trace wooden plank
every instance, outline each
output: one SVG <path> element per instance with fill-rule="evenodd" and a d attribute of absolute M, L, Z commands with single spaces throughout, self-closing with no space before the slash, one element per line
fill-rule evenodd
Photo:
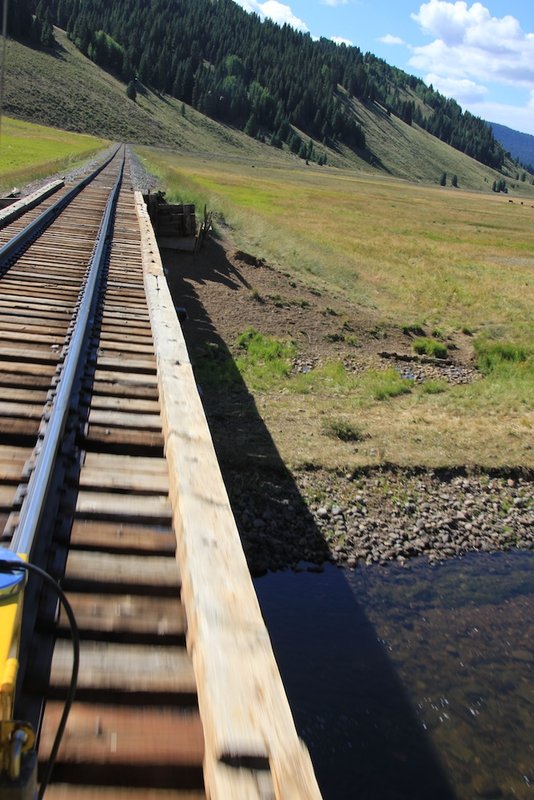
<path fill-rule="evenodd" d="M 118 411 L 111 409 L 103 409 L 91 407 L 88 420 L 90 425 L 127 428 L 139 428 L 145 431 L 161 431 L 161 420 L 159 414 L 153 414 L 131 413 L 128 411 Z"/>
<path fill-rule="evenodd" d="M 0 400 L 0 417 L 8 417 L 24 419 L 35 419 L 40 420 L 43 414 L 43 405 L 24 402 L 13 402 Z"/>
<path fill-rule="evenodd" d="M 146 343 L 130 342 L 125 339 L 119 339 L 115 340 L 109 339 L 106 340 L 100 339 L 100 352 L 103 354 L 112 355 L 115 350 L 124 353 L 130 353 L 153 356 L 153 348 L 151 343 Z"/>
<path fill-rule="evenodd" d="M 51 364 L 56 365 L 59 359 L 59 352 L 54 351 L 45 346 L 41 347 L 34 345 L 30 348 L 22 341 L 19 346 L 16 345 L 8 347 L 0 344 L 0 359 L 5 360 L 10 359 L 16 361 L 21 360 L 38 364 Z"/>
<path fill-rule="evenodd" d="M 111 356 L 102 355 L 97 358 L 98 370 L 107 369 L 113 371 L 122 371 L 154 373 L 156 368 L 155 360 L 151 358 L 144 359 L 132 357 L 127 353 L 123 353 L 121 358 L 119 354 Z"/>
<path fill-rule="evenodd" d="M 39 403 L 41 407 L 45 404 L 47 397 L 47 391 L 42 388 L 35 389 L 16 386 L 7 386 L 2 389 L 1 397 L 3 402 L 8 401 L 26 403 Z"/>
<path fill-rule="evenodd" d="M 136 386 L 157 387 L 157 378 L 156 374 L 128 372 L 128 373 L 111 369 L 104 369 L 102 364 L 99 361 L 98 366 L 95 372 L 95 380 L 107 383 L 114 383 L 125 386 L 131 385 Z"/>
<path fill-rule="evenodd" d="M 101 595 L 78 593 L 68 593 L 68 598 L 74 611 L 78 627 L 87 639 L 87 632 L 131 634 L 155 634 L 159 636 L 184 635 L 186 630 L 185 614 L 179 598 L 153 597 L 130 595 Z M 69 624 L 62 609 L 58 623 L 59 630 L 69 632 Z"/>
<path fill-rule="evenodd" d="M 17 487 L 10 485 L 0 484 L 0 511 L 4 512 L 8 512 L 11 510 L 15 496 Z"/>
<path fill-rule="evenodd" d="M 36 206 L 45 200 L 64 186 L 64 180 L 60 179 L 48 183 L 31 193 L 11 204 L 5 209 L 0 212 L 0 227 L 4 227 Z"/>
<path fill-rule="evenodd" d="M 6 417 L 0 419 L 0 438 L 11 437 L 22 437 L 26 439 L 30 437 L 37 437 L 40 426 L 40 419 L 26 419 L 20 418 Z"/>
<path fill-rule="evenodd" d="M 197 791 L 142 788 L 119 786 L 82 786 L 63 783 L 51 783 L 47 789 L 46 796 L 47 800 L 207 800 L 204 792 Z"/>
<path fill-rule="evenodd" d="M 27 331 L 18 326 L 10 330 L 6 326 L 2 326 L 0 333 L 0 341 L 7 342 L 13 341 L 22 343 L 26 343 L 30 342 L 43 344 L 49 347 L 55 344 L 61 347 L 64 343 L 64 336 L 54 336 L 51 332 L 44 334 Z"/>
<path fill-rule="evenodd" d="M 2 468 L 12 465 L 22 468 L 22 467 L 31 454 L 32 450 L 26 447 L 16 447 L 12 445 L 0 445 L 0 464 Z"/>
<path fill-rule="evenodd" d="M 166 527 L 157 529 L 153 527 L 149 528 L 145 526 L 133 524 L 99 522 L 84 520 L 75 520 L 72 528 L 70 541 L 71 547 L 84 548 L 91 548 L 109 552 L 121 551 L 132 552 L 144 552 L 156 554 L 174 554 L 176 549 L 176 540 L 170 528 Z"/>
<path fill-rule="evenodd" d="M 169 590 L 174 590 L 177 597 L 180 590 L 180 574 L 175 560 L 166 556 L 140 556 L 71 550 L 68 556 L 65 575 L 66 584 L 69 588 L 81 584 L 85 586 L 93 585 L 117 590 L 124 586 L 135 587 L 140 594 L 146 589 L 161 590 L 161 594 L 169 595 Z"/>
<path fill-rule="evenodd" d="M 0 361 L 0 385 L 4 386 L 9 385 L 13 385 L 18 387 L 29 386 L 34 388 L 49 389 L 55 371 L 54 367 L 42 365 L 14 363 Z"/>
<path fill-rule="evenodd" d="M 86 467 L 81 472 L 79 486 L 85 490 L 113 490 L 128 491 L 147 494 L 167 495 L 169 487 L 167 474 L 159 475 L 151 474 L 119 472 L 105 472 L 97 468 L 93 469 Z"/>
<path fill-rule="evenodd" d="M 82 641 L 80 649 L 80 669 L 78 679 L 78 690 L 92 690 L 140 693 L 173 693 L 180 694 L 196 692 L 195 679 L 190 658 L 185 648 L 174 646 L 169 647 L 153 645 L 125 645 L 106 642 Z M 72 644 L 67 640 L 58 639 L 55 645 L 51 668 L 50 685 L 53 689 L 65 688 L 69 685 L 72 667 Z"/>
<path fill-rule="evenodd" d="M 76 516 L 84 518 L 101 518 L 112 519 L 117 518 L 124 522 L 129 520 L 138 522 L 145 521 L 171 522 L 172 512 L 167 496 L 141 496 L 124 495 L 112 493 L 81 491 L 78 496 L 76 507 Z"/>
<path fill-rule="evenodd" d="M 128 764 L 152 766 L 202 764 L 203 754 L 202 727 L 197 713 L 186 713 L 170 708 L 132 708 L 99 704 L 74 703 L 70 713 L 61 747 L 58 754 L 58 763 L 70 762 L 74 764 Z M 62 702 L 47 702 L 41 734 L 39 756 L 41 760 L 46 760 L 50 753 L 62 710 Z"/>
<path fill-rule="evenodd" d="M 197 682 L 199 706 L 205 734 L 206 750 L 204 773 L 208 795 L 215 800 L 249 800 L 261 797 L 261 787 L 245 786 L 234 769 L 229 780 L 228 769 L 223 762 L 225 756 L 262 759 L 268 763 L 272 774 L 273 796 L 278 799 L 319 800 L 320 794 L 308 752 L 298 737 L 247 566 L 218 465 L 181 330 L 165 280 L 153 233 L 141 195 L 136 192 L 136 204 L 143 240 L 145 283 L 157 358 L 163 424 L 178 547 L 177 553 L 182 575 L 182 594 L 188 621 L 188 636 Z"/>
<path fill-rule="evenodd" d="M 122 403 L 124 398 L 135 400 L 137 398 L 154 402 L 158 402 L 158 394 L 156 385 L 149 385 L 142 383 L 136 383 L 138 384 L 119 382 L 108 382 L 100 380 L 94 382 L 94 388 L 93 399 L 99 400 L 101 396 L 105 399 L 113 397 L 120 398 Z"/>
<path fill-rule="evenodd" d="M 148 431 L 140 429 L 124 428 L 115 428 L 93 425 L 89 425 L 85 434 L 85 441 L 86 445 L 110 447 L 113 446 L 119 446 L 127 449 L 133 447 L 149 448 L 162 450 L 163 446 L 163 442 L 161 432 L 157 431 Z"/>
<path fill-rule="evenodd" d="M 126 472 L 130 474 L 146 474 L 162 476 L 167 476 L 168 472 L 167 464 L 164 458 L 149 458 L 88 452 L 85 455 L 83 466 L 90 469 L 98 469 L 116 472 Z M 0 459 L 2 456 L 0 449 Z"/>

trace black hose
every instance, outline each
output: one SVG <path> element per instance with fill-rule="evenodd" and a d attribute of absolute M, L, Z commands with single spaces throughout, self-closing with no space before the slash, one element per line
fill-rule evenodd
<path fill-rule="evenodd" d="M 0 553 L 0 572 L 20 570 L 37 575 L 55 592 L 66 613 L 69 623 L 73 648 L 73 663 L 70 682 L 61 718 L 50 754 L 40 785 L 38 796 L 39 800 L 43 798 L 48 785 L 66 726 L 69 713 L 76 693 L 80 656 L 80 636 L 74 613 L 69 601 L 59 584 L 44 570 L 31 563 L 22 561 L 14 563 L 13 561 L 3 561 Z"/>

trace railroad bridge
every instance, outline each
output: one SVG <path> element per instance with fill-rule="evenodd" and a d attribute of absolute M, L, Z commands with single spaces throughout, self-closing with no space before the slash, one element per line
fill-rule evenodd
<path fill-rule="evenodd" d="M 0 513 L 3 535 L 0 553 L 0 798 L 55 798 L 98 799 L 215 800 L 313 800 L 320 797 L 309 755 L 298 737 L 245 560 L 199 397 L 183 336 L 166 283 L 153 231 L 141 194 L 132 190 L 128 159 L 122 146 L 97 170 L 77 185 L 58 182 L 0 211 Z"/>

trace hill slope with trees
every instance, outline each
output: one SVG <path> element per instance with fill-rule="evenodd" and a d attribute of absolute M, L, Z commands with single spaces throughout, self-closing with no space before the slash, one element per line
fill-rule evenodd
<path fill-rule="evenodd" d="M 525 166 L 532 172 L 534 171 L 534 136 L 511 129 L 509 127 L 495 123 L 490 123 L 495 136 L 502 145 L 506 151 L 510 153 L 512 157 Z"/>
<path fill-rule="evenodd" d="M 228 124 L 280 148 L 284 142 L 294 153 L 320 161 L 322 152 L 310 153 L 309 138 L 331 147 L 345 146 L 364 156 L 368 151 L 365 131 L 351 105 L 352 100 L 378 105 L 389 115 L 394 115 L 409 125 L 415 124 L 443 141 L 488 166 L 499 169 L 504 165 L 504 149 L 495 139 L 489 126 L 422 82 L 357 47 L 342 46 L 324 38 L 314 42 L 310 36 L 249 14 L 231 0 L 113 0 L 19 0 L 16 25 L 12 24 L 15 37 L 28 31 L 31 38 L 49 46 L 52 23 L 64 28 L 77 47 L 94 62 L 120 76 L 130 87 L 133 96 L 136 81 L 191 105 L 209 117 Z"/>
<path fill-rule="evenodd" d="M 190 96 L 175 97 L 148 75 L 145 83 L 140 77 L 142 54 L 138 71 L 132 66 L 137 42 L 151 39 L 136 32 L 139 21 L 132 27 L 128 48 L 103 29 L 86 35 L 85 44 L 77 38 L 82 22 L 76 27 L 76 8 L 98 7 L 99 13 L 111 15 L 109 24 L 129 6 L 133 14 L 139 0 L 122 0 L 111 5 L 93 0 L 19 1 L 28 11 L 25 31 L 12 29 L 7 51 L 5 93 L 5 111 L 14 116 L 69 130 L 83 131 L 116 139 L 205 154 L 211 153 L 285 165 L 316 162 L 335 167 L 374 171 L 407 179 L 488 191 L 504 178 L 512 191 L 531 191 L 531 178 L 514 186 L 517 167 L 507 159 L 499 171 L 455 149 L 414 121 L 429 106 L 415 96 L 419 82 L 412 80 L 415 89 L 408 89 L 414 98 L 412 111 L 397 115 L 378 99 L 358 98 L 340 83 L 329 85 L 335 117 L 350 120 L 354 131 L 361 131 L 359 144 L 344 128 L 333 136 L 309 127 L 298 108 L 288 117 L 280 99 L 273 107 L 272 96 L 263 84 L 272 80 L 267 73 L 254 80 L 254 59 L 226 55 L 221 42 L 223 82 L 232 95 L 240 85 L 244 110 L 236 117 L 223 107 L 229 96 L 218 94 L 219 111 L 205 108 L 206 98 L 212 103 L 213 90 L 205 89 L 217 74 L 217 67 L 204 56 L 194 72 Z M 281 29 L 246 15 L 238 17 L 258 33 L 266 31 L 276 39 L 276 32 L 298 43 L 301 35 L 287 27 Z M 181 74 L 190 59 L 198 52 L 201 44 L 188 38 L 185 62 L 175 51 L 176 72 Z M 324 41 L 324 46 L 334 59 L 345 58 L 352 49 Z M 52 45 L 44 43 L 49 40 L 48 25 L 57 18 L 64 23 L 69 7 L 68 33 L 52 27 Z M 269 130 L 265 121 L 270 112 L 282 119 L 276 131 Z M 171 26 L 159 22 L 160 33 L 164 41 Z M 312 50 L 317 69 L 324 51 Z M 388 66 L 367 55 L 365 59 L 388 71 Z M 315 42 L 304 36 L 304 53 Z M 226 0 L 214 0 L 209 6 L 225 7 Z M 245 98 L 259 112 L 247 114 L 251 105 L 245 108 Z M 178 0 L 167 0 L 168 8 L 178 6 Z M 183 37 L 176 32 L 171 42 L 181 42 Z M 323 64 L 321 69 L 327 81 L 329 68 Z M 189 0 L 183 0 L 183 9 L 192 7 Z M 144 68 L 155 60 L 146 56 Z M 145 6 L 156 6 L 161 0 L 153 0 Z M 313 116 L 320 118 L 321 102 Z M 203 53 L 218 61 L 217 53 Z M 230 1 L 228 8 L 242 11 Z"/>

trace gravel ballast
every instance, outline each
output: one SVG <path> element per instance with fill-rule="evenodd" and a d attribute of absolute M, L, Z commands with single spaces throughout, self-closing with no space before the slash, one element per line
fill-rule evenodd
<path fill-rule="evenodd" d="M 415 556 L 425 556 L 431 563 L 477 551 L 490 552 L 515 548 L 534 549 L 534 487 L 531 478 L 459 474 L 441 475 L 435 472 L 412 472 L 383 469 L 371 474 L 342 475 L 321 471 L 294 473 L 295 483 L 282 485 L 270 479 L 258 479 L 252 492 L 239 488 L 239 476 L 226 475 L 237 521 L 252 572 L 257 575 L 269 569 L 296 568 L 302 560 L 318 565 L 327 561 L 353 568 L 359 566 L 394 561 L 403 565 Z"/>

